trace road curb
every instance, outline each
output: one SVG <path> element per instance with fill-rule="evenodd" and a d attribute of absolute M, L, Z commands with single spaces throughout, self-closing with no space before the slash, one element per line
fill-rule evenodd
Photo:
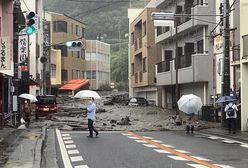
<path fill-rule="evenodd" d="M 42 159 L 43 152 L 44 146 L 46 140 L 47 134 L 47 129 L 46 127 L 42 127 L 42 133 L 38 139 L 35 147 L 34 158 L 33 168 L 39 168 L 41 167 Z"/>

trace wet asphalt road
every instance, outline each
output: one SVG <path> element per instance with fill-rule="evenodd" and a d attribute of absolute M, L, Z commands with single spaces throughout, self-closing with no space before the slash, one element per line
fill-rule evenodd
<path fill-rule="evenodd" d="M 235 142 L 223 138 L 207 135 L 198 134 L 190 135 L 185 134 L 183 131 L 151 132 L 101 132 L 99 137 L 87 138 L 88 132 L 72 131 L 61 131 L 57 130 L 56 133 L 57 143 L 56 148 L 57 148 L 59 167 L 92 168 L 186 168 L 190 167 L 201 168 L 209 167 L 238 168 L 247 168 L 248 162 L 248 144 L 241 142 Z"/>

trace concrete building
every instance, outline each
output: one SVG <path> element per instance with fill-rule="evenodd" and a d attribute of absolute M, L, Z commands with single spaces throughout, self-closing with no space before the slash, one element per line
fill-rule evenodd
<path fill-rule="evenodd" d="M 0 128 L 3 126 L 5 118 L 9 113 L 10 108 L 9 108 L 11 105 L 10 100 L 12 100 L 11 97 L 9 90 L 11 86 L 10 84 L 12 81 L 12 77 L 14 76 L 14 72 L 13 51 L 13 2 L 8 0 L 1 0 L 0 3 L 0 38 L 1 42 L 0 47 L 1 51 L 0 62 Z"/>
<path fill-rule="evenodd" d="M 157 73 L 156 77 L 157 81 L 157 86 L 162 88 L 162 106 L 166 108 L 171 108 L 176 107 L 176 79 L 175 62 L 176 50 L 178 51 L 178 78 L 179 92 L 180 96 L 192 93 L 200 97 L 204 105 L 207 105 L 213 103 L 211 97 L 213 94 L 213 44 L 208 40 L 208 36 L 215 25 L 215 17 L 208 16 L 206 17 L 199 16 L 199 14 L 208 14 L 215 13 L 215 1 L 209 0 L 198 1 L 190 0 L 177 0 L 177 6 L 174 0 L 156 0 L 156 8 L 162 12 L 171 12 L 179 14 L 187 14 L 196 15 L 193 17 L 182 17 L 178 18 L 178 32 L 177 37 L 178 47 L 176 49 L 175 30 L 175 26 L 171 27 L 157 27 L 155 31 L 156 33 L 155 42 L 162 46 L 162 53 L 160 59 L 162 61 L 157 64 Z"/>
<path fill-rule="evenodd" d="M 241 74 L 241 130 L 243 131 L 247 131 L 248 129 L 248 84 L 248 24 L 247 20 L 248 12 L 248 4 L 247 0 L 240 0 L 240 37 L 241 35 L 240 42 L 240 49 Z"/>
<path fill-rule="evenodd" d="M 129 71 L 128 75 L 129 89 L 129 96 L 132 97 L 133 97 L 134 93 L 133 94 L 132 84 L 131 75 L 132 77 L 131 70 L 131 66 L 130 62 L 131 58 L 131 42 L 130 44 L 131 40 L 131 23 L 135 20 L 133 19 L 137 18 L 140 13 L 143 9 L 133 8 L 135 9 L 129 8 L 128 11 L 129 27 L 129 37 L 128 52 L 128 73 Z"/>
<path fill-rule="evenodd" d="M 240 85 L 240 21 L 239 19 L 240 15 L 240 11 L 239 2 L 236 2 L 232 8 L 235 9 L 231 11 L 230 16 L 230 66 L 231 64 L 230 71 L 230 88 L 235 92 L 239 91 Z M 215 85 L 214 89 L 217 96 L 220 96 L 222 93 L 222 87 L 221 83 L 222 83 L 223 71 L 223 67 L 224 45 L 224 39 L 221 33 L 221 27 L 219 26 L 211 33 L 214 37 L 214 50 L 215 76 L 214 81 Z M 220 14 L 219 8 L 222 1 L 223 0 L 216 0 L 216 15 Z M 216 23 L 220 22 L 220 16 L 216 17 Z M 230 4 L 233 4 L 234 0 L 230 0 Z"/>
<path fill-rule="evenodd" d="M 86 64 L 85 57 L 86 41 L 84 37 L 85 29 L 86 25 L 79 21 L 64 14 L 52 12 L 45 12 L 45 18 L 49 26 L 50 32 L 50 42 L 52 45 L 51 49 L 50 62 L 50 67 L 49 67 L 51 74 L 51 81 L 52 93 L 56 93 L 57 88 L 71 80 L 76 79 L 85 79 L 85 74 Z M 81 41 L 82 45 L 78 51 L 73 50 L 69 50 L 65 43 L 69 41 Z M 60 49 L 61 53 L 55 51 Z"/>
<path fill-rule="evenodd" d="M 155 6 L 155 1 L 151 1 L 138 15 L 130 24 L 129 32 L 130 36 L 129 43 L 130 51 L 129 64 L 130 70 L 129 75 L 129 79 L 131 87 L 131 91 L 132 95 L 129 96 L 143 97 L 150 101 L 157 102 L 157 89 L 155 83 L 155 65 L 157 62 L 157 55 L 160 50 L 157 50 L 157 46 L 155 44 L 155 35 L 153 23 L 151 19 L 151 13 L 156 11 Z"/>
<path fill-rule="evenodd" d="M 105 43 L 97 40 L 86 40 L 86 56 L 85 58 L 87 63 L 86 64 L 85 75 L 84 73 L 85 79 L 89 79 L 90 85 L 90 89 L 96 90 L 98 89 L 103 85 L 110 85 L 110 57 L 111 59 L 110 50 L 110 44 Z"/>

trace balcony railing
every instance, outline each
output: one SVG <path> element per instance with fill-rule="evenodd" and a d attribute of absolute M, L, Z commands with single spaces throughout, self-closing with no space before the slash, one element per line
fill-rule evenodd
<path fill-rule="evenodd" d="M 166 72 L 170 71 L 170 61 L 172 60 L 169 59 L 158 63 L 157 66 L 157 73 Z"/>
<path fill-rule="evenodd" d="M 179 69 L 188 67 L 192 65 L 192 54 L 187 54 L 179 56 L 179 63 L 178 67 Z"/>
<path fill-rule="evenodd" d="M 135 76 L 135 83 L 138 83 L 138 73 L 136 71 Z"/>

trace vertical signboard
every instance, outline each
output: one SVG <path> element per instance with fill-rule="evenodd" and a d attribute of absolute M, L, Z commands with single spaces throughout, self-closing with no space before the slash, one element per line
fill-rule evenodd
<path fill-rule="evenodd" d="M 28 71 L 28 36 L 24 34 L 20 34 L 19 36 L 18 43 L 18 61 L 19 67 L 21 70 L 22 71 Z M 22 33 L 22 32 L 23 31 L 19 32 Z"/>
<path fill-rule="evenodd" d="M 9 37 L 0 37 L 0 70 L 10 70 L 11 68 L 11 63 L 10 50 Z"/>

